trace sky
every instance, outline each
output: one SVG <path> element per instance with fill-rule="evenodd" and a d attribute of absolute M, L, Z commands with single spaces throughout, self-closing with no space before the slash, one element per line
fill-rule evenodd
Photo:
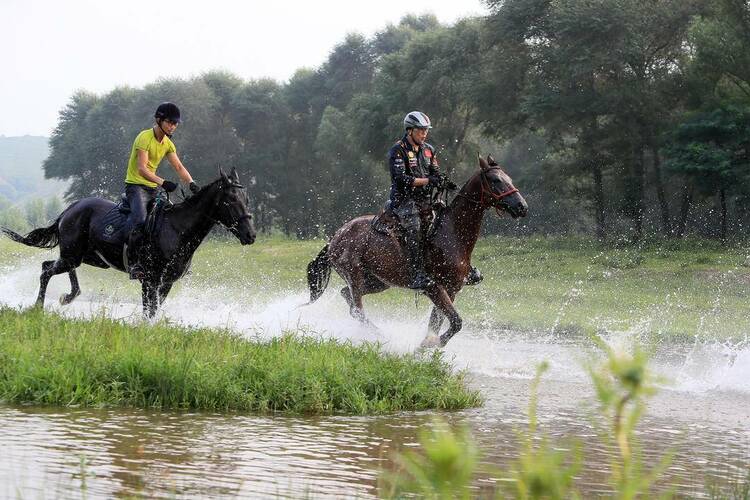
<path fill-rule="evenodd" d="M 336 44 L 342 41 L 347 33 L 356 32 L 369 36 L 408 14 L 434 13 L 442 23 L 452 23 L 461 18 L 486 14 L 487 10 L 481 0 L 434 0 L 427 2 L 372 0 L 365 2 L 333 0 L 308 1 L 270 0 L 258 1 L 200 0 L 161 1 L 157 0 L 0 0 L 0 17 L 3 21 L 0 42 L 0 136 L 50 135 L 56 123 L 58 114 L 76 90 L 85 90 L 101 94 L 123 85 L 139 87 L 161 78 L 188 78 L 210 70 L 227 70 L 246 80 L 263 77 L 285 81 L 300 67 L 318 67 Z"/>

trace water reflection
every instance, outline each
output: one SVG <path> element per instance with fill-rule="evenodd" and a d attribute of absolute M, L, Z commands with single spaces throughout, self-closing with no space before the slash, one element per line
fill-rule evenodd
<path fill-rule="evenodd" d="M 420 428 L 430 424 L 432 413 L 405 414 L 377 417 L 295 417 L 232 415 L 104 409 L 53 409 L 0 406 L 0 442 L 4 443 L 0 461 L 0 496 L 38 497 L 44 495 L 71 497 L 106 497 L 136 495 L 151 497 L 376 497 L 379 471 L 392 468 L 393 451 L 416 445 Z M 639 428 L 638 435 L 646 462 L 653 467 L 668 450 L 675 453 L 661 486 L 675 487 L 680 495 L 702 496 L 707 482 L 714 481 L 725 484 L 745 476 L 750 457 L 750 428 L 747 424 L 747 400 L 728 403 L 736 394 L 725 398 L 725 418 L 714 419 L 712 414 L 685 413 L 678 419 L 671 412 L 685 403 L 683 394 L 666 392 L 652 405 L 653 409 Z M 581 392 L 581 385 L 555 383 L 540 390 L 540 428 L 566 449 L 578 441 L 586 458 L 578 483 L 587 496 L 609 493 L 607 467 L 615 449 L 598 438 L 596 426 L 602 423 L 591 419 L 593 401 L 572 395 Z M 510 379 L 495 387 L 484 408 L 441 415 L 455 425 L 469 424 L 484 454 L 485 463 L 497 468 L 507 467 L 518 452 L 517 429 L 524 427 L 528 381 Z"/>

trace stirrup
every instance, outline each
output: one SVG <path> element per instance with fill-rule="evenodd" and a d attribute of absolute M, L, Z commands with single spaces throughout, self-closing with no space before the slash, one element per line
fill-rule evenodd
<path fill-rule="evenodd" d="M 485 277 L 480 273 L 478 269 L 471 265 L 469 271 L 464 281 L 465 285 L 469 286 L 476 285 L 481 282 Z"/>
<path fill-rule="evenodd" d="M 129 268 L 128 272 L 130 280 L 143 280 L 145 277 L 145 271 L 140 264 L 136 263 Z"/>
<path fill-rule="evenodd" d="M 427 275 L 423 272 L 418 272 L 411 281 L 411 282 L 408 286 L 409 289 L 418 290 L 423 290 L 430 286 L 434 284 L 433 280 Z"/>

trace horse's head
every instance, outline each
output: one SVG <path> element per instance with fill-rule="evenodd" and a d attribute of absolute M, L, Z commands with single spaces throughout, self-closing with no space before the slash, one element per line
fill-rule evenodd
<path fill-rule="evenodd" d="M 480 198 L 479 202 L 486 208 L 493 207 L 498 210 L 502 210 L 508 213 L 514 218 L 525 217 L 528 212 L 528 205 L 523 197 L 513 184 L 511 179 L 508 174 L 504 172 L 491 155 L 485 160 L 479 156 L 479 161 L 480 171 L 477 175 L 480 186 Z"/>
<path fill-rule="evenodd" d="M 238 175 L 234 167 L 228 176 L 220 168 L 220 178 L 218 182 L 219 195 L 216 211 L 216 220 L 224 226 L 239 239 L 242 245 L 252 244 L 255 240 L 256 233 L 248 207 L 248 196 L 245 187 L 240 184 Z"/>

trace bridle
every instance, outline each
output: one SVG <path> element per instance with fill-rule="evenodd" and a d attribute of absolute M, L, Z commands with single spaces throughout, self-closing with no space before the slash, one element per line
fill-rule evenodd
<path fill-rule="evenodd" d="M 231 225 L 227 225 L 220 221 L 206 214 L 204 216 L 216 224 L 222 225 L 232 232 L 236 231 L 236 229 L 240 222 L 245 219 L 251 220 L 252 218 L 251 214 L 245 212 L 235 219 Z M 230 187 L 245 189 L 245 186 L 238 182 L 230 181 L 228 185 L 223 182 L 219 186 L 219 190 L 223 191 L 225 186 Z M 215 203 L 215 208 L 217 208 L 222 201 L 220 200 Z M 228 205 L 227 201 L 222 203 L 224 203 Z"/>
<path fill-rule="evenodd" d="M 498 215 L 502 215 L 499 207 L 493 203 L 501 200 L 506 197 L 519 192 L 517 188 L 513 187 L 501 193 L 495 193 L 492 189 L 491 183 L 487 177 L 487 173 L 492 170 L 498 170 L 502 171 L 501 167 L 497 166 L 490 166 L 485 169 L 481 169 L 480 180 L 481 189 L 479 202 L 478 201 L 460 193 L 456 194 L 471 202 L 485 208 L 492 206 L 494 207 Z M 491 200 L 489 204 L 485 206 L 485 197 L 487 197 Z"/>

